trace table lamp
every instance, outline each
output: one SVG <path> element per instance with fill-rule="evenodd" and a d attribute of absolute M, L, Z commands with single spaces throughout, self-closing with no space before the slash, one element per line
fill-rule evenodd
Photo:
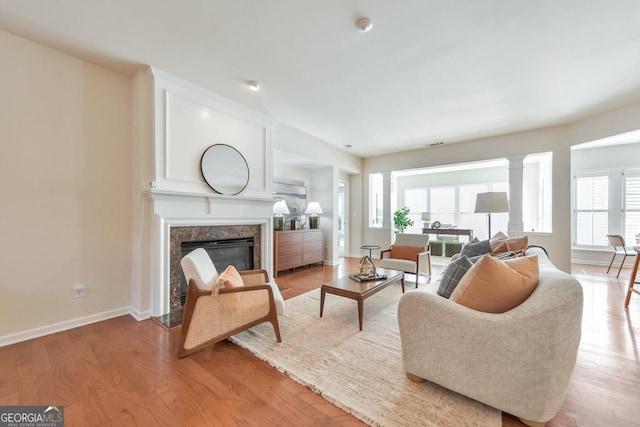
<path fill-rule="evenodd" d="M 273 223 L 274 231 L 280 231 L 284 230 L 284 214 L 288 214 L 290 213 L 285 201 L 284 200 L 280 200 L 273 205 L 273 212 L 274 216 L 273 219 Z"/>
<path fill-rule="evenodd" d="M 422 212 L 421 215 L 421 219 L 423 222 L 423 227 L 425 228 L 429 228 L 430 226 L 430 212 Z"/>
<path fill-rule="evenodd" d="M 305 210 L 305 214 L 310 215 L 309 220 L 309 225 L 310 229 L 317 229 L 319 224 L 319 219 L 318 214 L 322 214 L 323 212 L 318 202 L 310 202 Z"/>
<path fill-rule="evenodd" d="M 487 213 L 488 221 L 489 238 L 491 238 L 491 213 L 495 213 L 510 212 L 510 207 L 507 192 L 487 192 L 485 193 L 478 193 L 476 199 L 475 213 Z"/>

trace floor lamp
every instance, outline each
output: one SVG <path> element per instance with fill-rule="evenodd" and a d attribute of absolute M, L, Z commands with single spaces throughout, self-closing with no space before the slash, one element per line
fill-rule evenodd
<path fill-rule="evenodd" d="M 488 223 L 489 238 L 491 238 L 491 213 L 495 213 L 510 212 L 510 207 L 507 192 L 487 192 L 485 193 L 478 193 L 476 198 L 475 213 L 487 213 Z"/>

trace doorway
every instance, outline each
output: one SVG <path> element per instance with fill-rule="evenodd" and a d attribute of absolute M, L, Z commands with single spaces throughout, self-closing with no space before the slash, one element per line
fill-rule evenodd
<path fill-rule="evenodd" d="M 338 238 L 338 258 L 344 258 L 346 253 L 349 253 L 348 246 L 348 239 L 345 237 L 349 235 L 348 228 L 348 223 L 347 219 L 349 214 L 348 211 L 348 183 L 341 181 L 338 184 L 338 204 L 337 202 L 338 214 L 337 230 Z"/>

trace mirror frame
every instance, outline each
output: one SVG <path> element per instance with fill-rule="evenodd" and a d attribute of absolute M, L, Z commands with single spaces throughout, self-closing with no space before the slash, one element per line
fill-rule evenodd
<path fill-rule="evenodd" d="M 218 194 L 229 195 L 236 195 L 242 192 L 248 185 L 250 174 L 248 164 L 244 156 L 235 148 L 227 144 L 215 144 L 208 147 L 202 155 L 200 162 L 201 173 L 205 181 L 210 188 Z M 229 179 L 229 174 L 220 179 L 219 170 L 227 171 L 230 169 L 238 173 L 233 176 L 234 181 L 229 183 L 223 181 Z"/>

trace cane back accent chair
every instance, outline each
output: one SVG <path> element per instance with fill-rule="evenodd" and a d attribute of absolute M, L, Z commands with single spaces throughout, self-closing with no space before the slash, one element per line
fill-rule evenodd
<path fill-rule="evenodd" d="M 244 286 L 216 289 L 215 285 L 219 275 L 207 252 L 203 249 L 199 248 L 186 255 L 181 261 L 182 268 L 188 283 L 187 295 L 184 310 L 178 356 L 183 357 L 207 346 L 226 339 L 235 334 L 264 322 L 270 322 L 273 326 L 277 341 L 281 341 L 277 314 L 284 311 L 284 302 L 275 282 L 269 280 L 268 273 L 264 270 L 239 271 Z"/>

